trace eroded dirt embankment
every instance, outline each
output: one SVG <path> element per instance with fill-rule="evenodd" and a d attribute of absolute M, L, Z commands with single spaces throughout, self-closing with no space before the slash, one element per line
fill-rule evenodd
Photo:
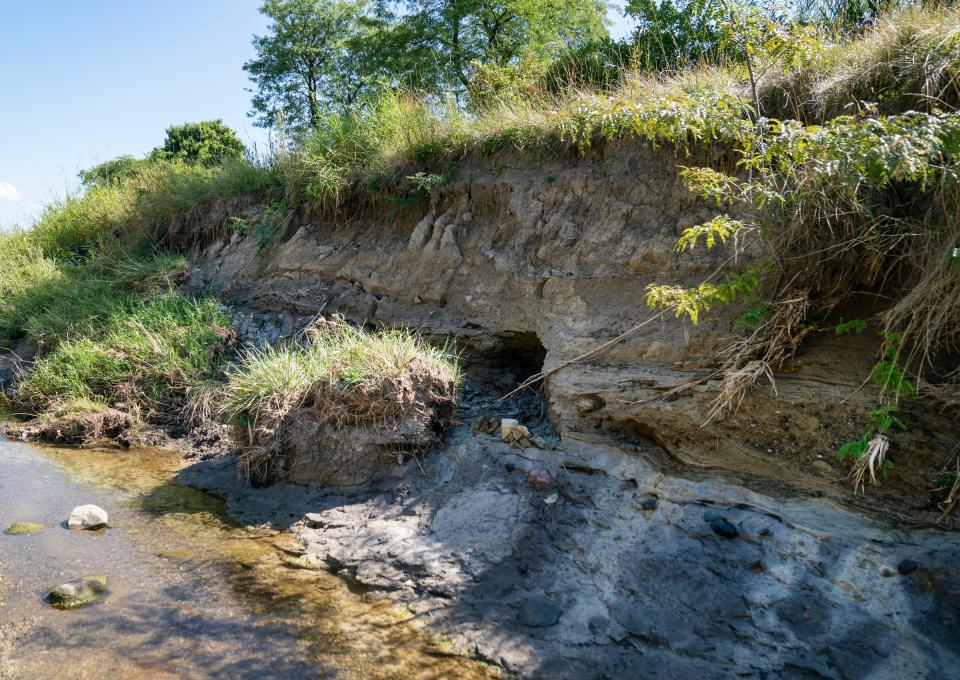
<path fill-rule="evenodd" d="M 253 227 L 273 216 L 238 201 L 173 227 L 172 240 L 193 253 L 193 287 L 219 292 L 234 308 L 242 341 L 266 341 L 294 333 L 319 314 L 341 313 L 354 322 L 418 328 L 438 339 L 456 338 L 470 363 L 514 372 L 516 378 L 559 365 L 611 339 L 652 316 L 644 301 L 649 283 L 696 285 L 708 278 L 730 256 L 730 250 L 676 254 L 673 246 L 684 229 L 714 216 L 718 211 L 689 194 L 678 175 L 676 152 L 626 141 L 620 148 L 588 157 L 499 156 L 463 167 L 449 185 L 413 206 L 389 200 L 336 210 L 306 209 L 288 214 L 270 243 L 232 231 L 230 217 L 241 216 Z M 960 443 L 960 418 L 923 403 L 903 406 L 908 429 L 895 435 L 891 457 L 895 465 L 886 483 L 864 498 L 853 498 L 844 467 L 835 464 L 837 447 L 860 436 L 868 425 L 867 410 L 878 403 L 875 386 L 863 383 L 877 358 L 878 339 L 870 335 L 837 337 L 832 329 L 810 336 L 796 359 L 777 375 L 776 389 L 759 384 L 733 416 L 706 423 L 718 386 L 714 353 L 728 344 L 740 309 L 718 309 L 696 327 L 672 318 L 651 322 L 588 363 L 564 368 L 544 381 L 551 421 L 561 436 L 595 437 L 667 465 L 713 469 L 768 485 L 866 506 L 902 521 L 938 521 L 933 479 Z M 839 310 L 847 317 L 869 317 L 879 296 L 867 296 L 857 309 Z M 681 158 L 683 164 L 696 165 L 704 159 Z"/>
<path fill-rule="evenodd" d="M 411 207 L 388 201 L 335 211 L 302 209 L 288 214 L 269 245 L 231 230 L 231 216 L 255 226 L 268 217 L 255 206 L 238 201 L 174 226 L 172 240 L 191 253 L 194 289 L 216 291 L 230 306 L 242 341 L 256 344 L 294 335 L 319 314 L 344 314 L 350 322 L 419 328 L 430 337 L 459 341 L 469 368 L 461 422 L 422 464 L 390 465 L 363 486 L 277 486 L 257 490 L 238 481 L 230 458 L 198 463 L 183 474 L 186 482 L 223 491 L 239 519 L 292 526 L 312 554 L 365 587 L 388 592 L 418 618 L 449 634 L 459 647 L 533 677 L 922 677 L 960 663 L 960 638 L 950 632 L 960 623 L 960 538 L 939 517 L 929 479 L 960 442 L 955 415 L 917 405 L 904 408 L 910 430 L 897 434 L 892 456 L 896 466 L 882 486 L 857 499 L 834 456 L 837 446 L 860 435 L 876 396 L 863 382 L 876 358 L 877 338 L 814 334 L 772 387 L 760 385 L 727 420 L 704 423 L 715 393 L 712 354 L 728 340 L 733 312 L 721 311 L 694 328 L 671 319 L 648 324 L 591 362 L 567 367 L 545 379 L 542 399 L 495 400 L 534 372 L 559 366 L 649 318 L 644 292 L 650 282 L 697 284 L 713 272 L 729 253 L 674 254 L 681 230 L 716 214 L 684 190 L 672 152 L 637 144 L 597 157 L 487 159 L 462 169 L 451 184 Z M 531 446 L 509 447 L 490 426 L 503 417 L 517 418 L 532 429 Z M 736 539 L 715 530 L 718 515 L 735 527 Z M 861 506 L 872 518 L 843 508 Z"/>

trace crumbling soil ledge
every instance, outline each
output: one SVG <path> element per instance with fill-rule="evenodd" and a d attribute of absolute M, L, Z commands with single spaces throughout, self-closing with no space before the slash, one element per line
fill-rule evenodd
<path fill-rule="evenodd" d="M 248 524 L 269 523 L 294 530 L 312 557 L 370 590 L 383 592 L 410 610 L 412 617 L 451 639 L 457 649 L 494 662 L 524 677 L 574 678 L 673 677 L 877 677 L 934 676 L 960 661 L 960 639 L 953 633 L 960 624 L 960 534 L 885 525 L 819 499 L 777 499 L 719 479 L 687 480 L 657 471 L 637 455 L 602 443 L 568 437 L 553 448 L 513 448 L 496 434 L 474 433 L 467 424 L 457 427 L 423 464 L 384 468 L 364 485 L 336 488 L 280 484 L 257 490 L 238 480 L 231 457 L 197 463 L 181 472 L 181 481 L 225 495 L 233 518 Z M 725 537 L 714 517 L 719 517 L 735 529 L 735 538 Z"/>

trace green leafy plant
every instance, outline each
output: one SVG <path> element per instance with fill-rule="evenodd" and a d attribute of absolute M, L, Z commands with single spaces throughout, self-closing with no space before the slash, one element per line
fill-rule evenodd
<path fill-rule="evenodd" d="M 426 173 L 422 171 L 407 177 L 415 189 L 418 194 L 422 195 L 427 194 L 434 189 L 448 184 L 449 178 L 444 175 L 430 173 Z"/>
<path fill-rule="evenodd" d="M 903 337 L 901 333 L 885 332 L 881 360 L 875 364 L 871 376 L 884 392 L 892 392 L 897 398 L 917 396 L 917 384 L 906 378 L 902 370 L 898 365 L 903 341 Z"/>
<path fill-rule="evenodd" d="M 878 484 L 878 476 L 881 477 L 893 468 L 893 464 L 886 458 L 890 445 L 888 433 L 895 428 L 905 430 L 906 426 L 895 414 L 899 409 L 894 404 L 869 410 L 870 422 L 868 428 L 858 439 L 841 446 L 837 453 L 837 458 L 842 461 L 849 460 L 853 463 L 854 490 L 864 491 L 867 479 L 873 484 Z"/>
<path fill-rule="evenodd" d="M 867 322 L 861 319 L 854 319 L 846 322 L 842 321 L 836 325 L 834 329 L 837 336 L 841 336 L 847 334 L 861 335 L 867 326 Z"/>
<path fill-rule="evenodd" d="M 733 219 L 726 215 L 722 215 L 714 218 L 705 223 L 687 228 L 675 245 L 675 251 L 694 250 L 702 236 L 707 248 L 712 248 L 719 243 L 723 243 L 731 236 L 735 235 L 744 228 L 745 224 L 741 221 Z"/>
<path fill-rule="evenodd" d="M 652 284 L 648 285 L 646 300 L 648 307 L 652 309 L 657 308 L 673 311 L 676 317 L 687 317 L 694 325 L 698 324 L 701 316 L 715 306 L 729 304 L 739 299 L 755 299 L 764 269 L 763 263 L 747 267 L 743 272 L 727 274 L 721 283 L 704 282 L 695 287 L 687 287 Z"/>
<path fill-rule="evenodd" d="M 249 232 L 250 228 L 249 221 L 243 218 L 232 216 L 229 219 L 231 228 L 237 233 L 244 237 Z"/>

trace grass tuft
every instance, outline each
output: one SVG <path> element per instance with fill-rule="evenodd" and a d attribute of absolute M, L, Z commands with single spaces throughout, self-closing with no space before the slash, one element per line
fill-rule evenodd
<path fill-rule="evenodd" d="M 234 426 L 236 439 L 241 445 L 240 465 L 254 478 L 267 481 L 281 478 L 286 459 L 293 451 L 335 448 L 345 445 L 324 429 L 389 432 L 393 446 L 402 444 L 402 451 L 416 453 L 434 439 L 430 429 L 443 429 L 452 423 L 456 407 L 456 396 L 462 378 L 456 357 L 449 350 L 432 347 L 410 331 L 387 330 L 371 333 L 350 326 L 337 318 L 310 331 L 307 345 L 284 345 L 249 351 L 230 374 L 224 393 L 224 410 Z M 367 456 L 379 445 L 371 440 L 362 453 Z"/>

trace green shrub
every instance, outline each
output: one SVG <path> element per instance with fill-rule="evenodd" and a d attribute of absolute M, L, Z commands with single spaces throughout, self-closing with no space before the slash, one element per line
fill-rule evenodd
<path fill-rule="evenodd" d="M 136 174 L 143 164 L 149 160 L 137 159 L 130 155 L 124 155 L 117 158 L 106 161 L 86 170 L 80 171 L 78 175 L 83 185 L 87 189 L 116 185 Z"/>
<path fill-rule="evenodd" d="M 152 157 L 164 160 L 208 167 L 220 165 L 227 162 L 242 159 L 245 147 L 234 131 L 224 124 L 219 119 L 197 123 L 189 123 L 167 128 L 164 144 L 152 153 Z"/>

